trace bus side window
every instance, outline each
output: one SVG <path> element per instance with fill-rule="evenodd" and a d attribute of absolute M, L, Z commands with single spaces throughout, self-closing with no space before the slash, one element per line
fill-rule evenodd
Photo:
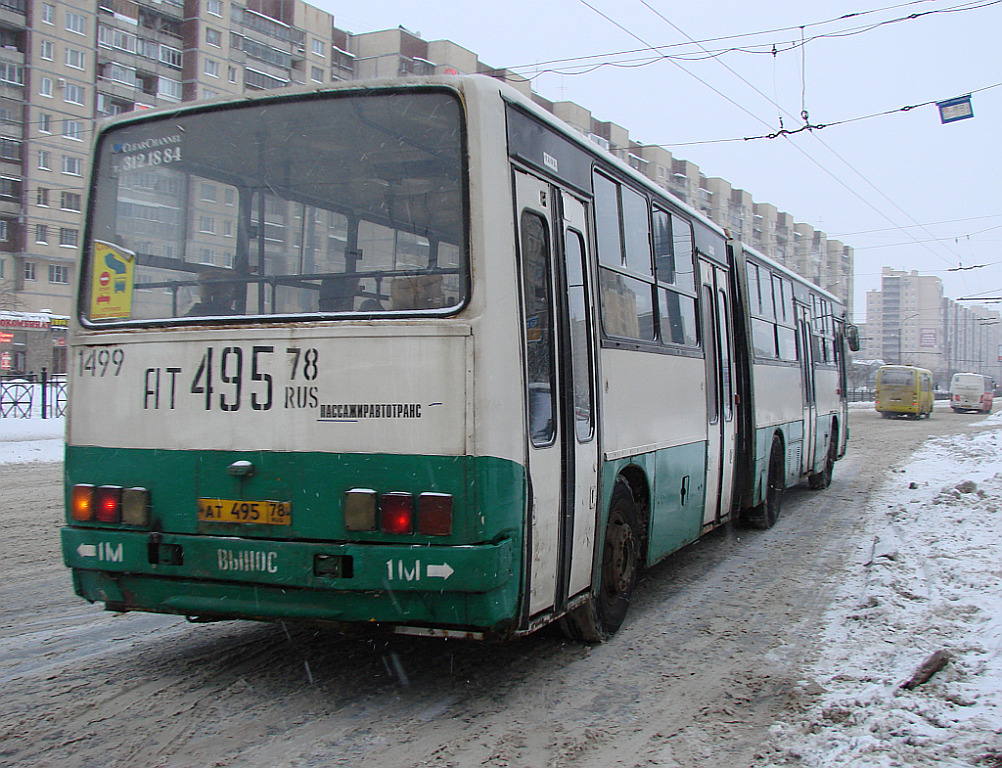
<path fill-rule="evenodd" d="M 538 214 L 524 210 L 521 219 L 521 259 L 523 300 L 525 316 L 524 325 L 526 356 L 528 415 L 530 436 L 533 446 L 546 446 L 555 439 L 555 376 L 553 340 L 552 297 L 550 271 L 550 241 L 546 221 Z"/>

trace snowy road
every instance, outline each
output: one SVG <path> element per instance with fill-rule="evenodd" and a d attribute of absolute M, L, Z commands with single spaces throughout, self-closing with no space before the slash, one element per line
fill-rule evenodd
<path fill-rule="evenodd" d="M 811 726 L 824 697 L 842 693 L 816 678 L 835 639 L 826 628 L 846 583 L 861 576 L 858 555 L 886 514 L 886 483 L 928 436 L 993 433 L 1002 423 L 940 410 L 928 422 L 883 421 L 871 410 L 852 411 L 850 454 L 839 463 L 827 491 L 792 490 L 776 528 L 762 532 L 726 528 L 646 573 L 626 625 L 611 642 L 583 647 L 548 631 L 505 646 L 411 638 L 347 639 L 323 629 L 238 622 L 196 626 L 172 617 L 109 614 L 74 597 L 57 548 L 61 518 L 61 465 L 49 461 L 0 466 L 0 538 L 4 545 L 0 600 L 0 765 L 71 768 L 90 766 L 379 766 L 383 768 L 418 766 L 670 766 L 863 765 L 821 761 L 833 752 L 823 728 Z M 927 649 L 904 645 L 901 664 L 920 663 Z M 983 753 L 1002 745 L 997 734 L 986 733 Z M 908 765 L 875 761 L 865 765 Z"/>

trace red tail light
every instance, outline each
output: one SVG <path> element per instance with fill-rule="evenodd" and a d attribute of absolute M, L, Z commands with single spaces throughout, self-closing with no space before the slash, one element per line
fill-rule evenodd
<path fill-rule="evenodd" d="M 438 493 L 423 493 L 419 495 L 418 510 L 418 531 L 423 534 L 430 535 L 450 535 L 452 531 L 453 509 L 453 499 L 451 495 Z"/>
<path fill-rule="evenodd" d="M 95 496 L 95 516 L 98 521 L 108 523 L 116 523 L 121 521 L 122 497 L 123 488 L 117 486 L 101 486 L 96 489 Z"/>
<path fill-rule="evenodd" d="M 381 495 L 381 527 L 384 532 L 394 534 L 409 534 L 414 532 L 414 506 L 412 494 L 401 492 L 392 492 Z"/>

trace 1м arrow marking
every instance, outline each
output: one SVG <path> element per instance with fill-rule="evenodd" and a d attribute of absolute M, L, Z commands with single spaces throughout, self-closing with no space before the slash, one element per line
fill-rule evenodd
<path fill-rule="evenodd" d="M 81 543 L 76 550 L 78 556 L 85 558 L 91 558 L 96 557 L 98 560 L 108 562 L 123 562 L 123 547 L 121 543 L 113 545 L 107 542 L 101 542 L 97 545 L 91 544 L 85 544 Z"/>
<path fill-rule="evenodd" d="M 420 560 L 415 561 L 413 565 L 405 564 L 403 560 L 391 561 L 387 562 L 388 578 L 410 582 L 419 581 L 422 577 Z M 424 574 L 425 578 L 434 578 L 447 579 L 456 571 L 447 563 L 441 564 L 427 564 Z"/>

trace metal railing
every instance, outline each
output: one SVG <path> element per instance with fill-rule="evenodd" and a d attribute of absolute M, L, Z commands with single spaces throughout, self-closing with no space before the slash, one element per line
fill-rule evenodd
<path fill-rule="evenodd" d="M 65 416 L 67 397 L 67 383 L 64 375 L 51 375 L 43 368 L 40 376 L 34 376 L 0 379 L 0 418 L 34 418 L 51 419 Z"/>

